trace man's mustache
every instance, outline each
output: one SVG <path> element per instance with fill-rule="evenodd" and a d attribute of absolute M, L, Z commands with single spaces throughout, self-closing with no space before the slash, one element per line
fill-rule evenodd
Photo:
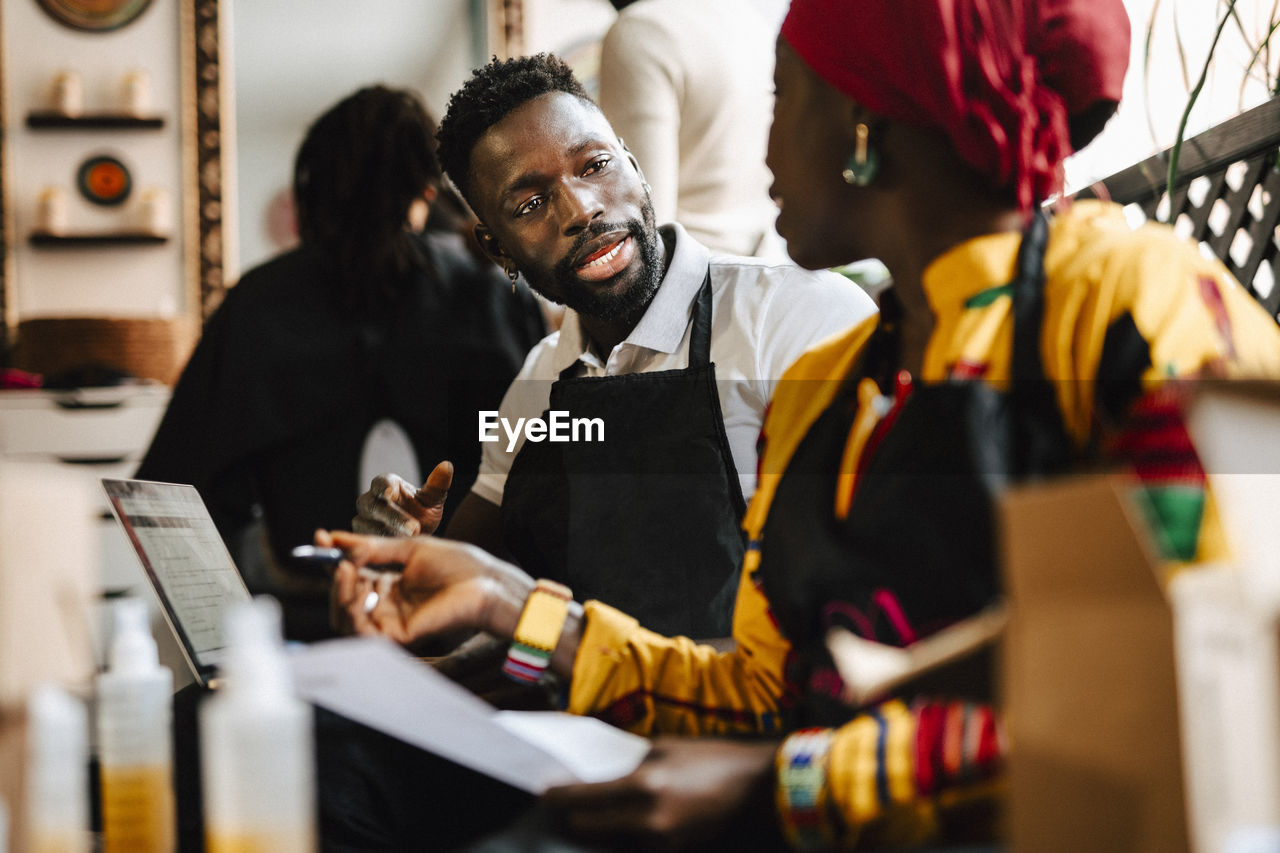
<path fill-rule="evenodd" d="M 574 266 L 574 261 L 588 242 L 607 233 L 624 230 L 639 241 L 643 238 L 644 233 L 642 224 L 635 219 L 619 223 L 606 223 L 594 222 L 581 232 L 563 258 L 555 265 L 554 270 L 558 276 L 566 276 L 573 272 Z"/>

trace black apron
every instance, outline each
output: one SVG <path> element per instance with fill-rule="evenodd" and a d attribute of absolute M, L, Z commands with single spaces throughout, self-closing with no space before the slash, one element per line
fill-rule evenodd
<path fill-rule="evenodd" d="M 568 584 L 578 600 L 597 599 L 633 615 L 646 627 L 664 634 L 709 638 L 729 635 L 744 540 L 740 525 L 745 505 L 723 423 L 710 351 L 711 290 L 709 270 L 694 305 L 688 368 L 604 377 L 573 377 L 577 363 L 565 369 L 550 390 L 549 411 L 567 411 L 571 418 L 600 418 L 604 423 L 605 441 L 525 442 L 508 475 L 501 510 L 506 545 L 527 572 Z"/>
<path fill-rule="evenodd" d="M 842 520 L 833 513 L 839 463 L 858 408 L 856 390 L 861 378 L 871 376 L 885 389 L 897 364 L 896 305 L 891 296 L 883 305 L 881 325 L 829 408 L 812 425 L 783 472 L 761 538 L 761 577 L 774 616 L 797 652 L 787 679 L 807 693 L 807 722 L 826 722 L 849 711 L 824 707 L 839 684 L 824 645 L 826 630 L 835 625 L 888 645 L 902 646 L 982 610 L 1000 595 L 995 514 L 995 497 L 1007 483 L 1067 471 L 1075 456 L 1049 382 L 1045 379 L 1039 351 L 1043 313 L 1043 259 L 1048 224 L 1038 215 L 1023 236 L 1013 290 L 1014 308 L 1013 377 L 1009 392 L 1001 392 L 978 380 L 915 384 L 894 403 L 896 411 L 882 420 L 865 448 L 850 510 Z M 988 693 L 987 685 L 970 685 L 976 693 Z"/>

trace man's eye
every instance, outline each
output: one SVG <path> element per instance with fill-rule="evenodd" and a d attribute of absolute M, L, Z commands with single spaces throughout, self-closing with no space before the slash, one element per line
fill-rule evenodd
<path fill-rule="evenodd" d="M 514 215 L 517 217 L 523 216 L 533 212 L 542 206 L 544 200 L 539 196 L 535 196 L 517 207 Z"/>
<path fill-rule="evenodd" d="M 605 157 L 601 157 L 591 162 L 584 171 L 584 174 L 592 174 L 600 171 L 607 167 L 610 162 L 611 158 Z"/>

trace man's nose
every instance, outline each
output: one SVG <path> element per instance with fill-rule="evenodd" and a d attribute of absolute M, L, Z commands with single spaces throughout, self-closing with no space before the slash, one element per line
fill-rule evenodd
<path fill-rule="evenodd" d="M 586 229 L 594 219 L 603 215 L 604 207 L 597 193 L 591 187 L 568 185 L 560 195 L 562 208 L 561 213 L 565 234 L 569 236 L 574 236 Z"/>

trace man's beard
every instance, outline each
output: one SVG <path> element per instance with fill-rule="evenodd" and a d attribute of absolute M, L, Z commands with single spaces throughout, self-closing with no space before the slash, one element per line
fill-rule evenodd
<path fill-rule="evenodd" d="M 659 258 L 658 236 L 652 204 L 647 198 L 642 207 L 643 222 L 633 219 L 620 223 L 594 223 L 579 236 L 564 258 L 550 270 L 562 303 L 582 315 L 603 320 L 638 320 L 660 287 L 663 276 L 662 265 Z M 636 243 L 642 264 L 637 278 L 617 292 L 607 292 L 592 284 L 581 281 L 575 274 L 573 261 L 588 242 L 604 234 L 625 229 Z"/>

